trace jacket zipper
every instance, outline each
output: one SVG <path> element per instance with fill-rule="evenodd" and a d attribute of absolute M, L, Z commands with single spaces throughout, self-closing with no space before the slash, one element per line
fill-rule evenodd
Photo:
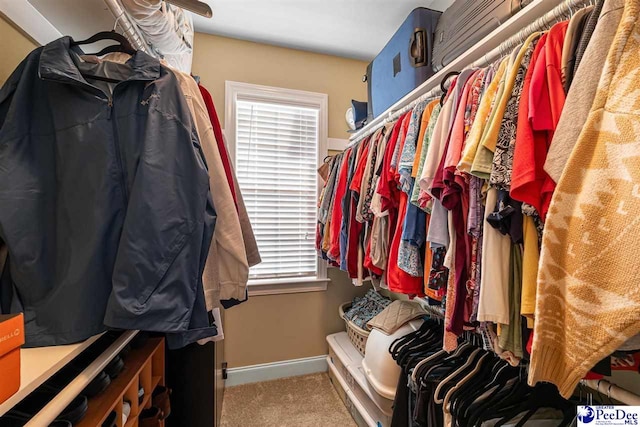
<path fill-rule="evenodd" d="M 113 97 L 109 95 L 107 104 L 108 106 L 108 114 L 107 119 L 112 122 L 113 137 L 113 141 L 115 153 L 119 168 L 120 176 L 120 182 L 123 195 L 124 206 L 128 205 L 127 204 L 128 198 L 128 194 L 126 178 L 119 142 L 118 130 L 116 120 L 114 116 L 115 112 Z"/>

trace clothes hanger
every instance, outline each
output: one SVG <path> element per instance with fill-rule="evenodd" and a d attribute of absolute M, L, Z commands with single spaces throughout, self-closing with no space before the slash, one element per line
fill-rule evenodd
<path fill-rule="evenodd" d="M 441 392 L 446 385 L 468 369 L 470 367 L 475 367 L 477 357 L 481 351 L 479 348 L 474 350 L 469 356 L 467 362 L 453 372 L 439 383 L 434 393 L 433 397 L 434 401 L 438 404 L 442 404 L 444 400 L 444 395 L 441 399 L 440 394 Z"/>
<path fill-rule="evenodd" d="M 469 408 L 470 404 L 476 400 L 482 394 L 480 385 L 485 384 L 489 380 L 495 366 L 505 364 L 493 353 L 486 352 L 489 356 L 475 375 L 469 378 L 455 390 L 454 389 L 449 397 L 451 413 L 459 417 Z"/>
<path fill-rule="evenodd" d="M 87 54 L 90 55 L 101 56 L 107 53 L 116 52 L 123 52 L 132 55 L 136 53 L 136 51 L 132 46 L 126 37 L 112 30 L 113 31 L 102 31 L 95 34 L 87 39 L 78 41 L 72 41 L 71 44 L 72 47 L 90 44 L 94 43 L 98 41 L 110 40 L 118 42 L 120 45 L 111 45 L 94 54 Z"/>
<path fill-rule="evenodd" d="M 450 407 L 450 402 L 455 391 L 459 389 L 472 378 L 479 373 L 483 366 L 484 362 L 489 360 L 491 356 L 488 352 L 484 351 L 475 363 L 473 370 L 464 377 L 459 380 L 450 390 L 448 390 L 443 400 L 443 407 Z"/>
<path fill-rule="evenodd" d="M 70 44 L 71 47 L 78 47 L 80 46 L 94 43 L 98 41 L 111 40 L 118 42 L 119 44 L 108 46 L 96 53 L 90 53 L 85 55 L 101 56 L 108 53 L 117 52 L 123 52 L 132 55 L 136 53 L 136 51 L 124 36 L 112 30 L 99 32 L 88 38 L 88 39 L 77 41 L 72 40 Z M 121 80 L 85 73 L 81 73 L 85 78 L 112 83 L 119 83 Z"/>
<path fill-rule="evenodd" d="M 448 90 L 446 86 L 447 81 L 452 77 L 460 74 L 460 72 L 456 71 L 451 71 L 445 75 L 441 81 L 440 86 L 441 89 L 443 93 L 440 99 L 440 105 L 443 106 Z"/>
<path fill-rule="evenodd" d="M 451 413 L 455 415 L 459 420 L 464 420 L 460 425 L 470 425 L 472 424 L 468 421 L 483 412 L 481 410 L 495 393 L 495 388 L 505 388 L 498 386 L 487 387 L 488 382 L 492 377 L 496 368 L 503 368 L 507 363 L 494 355 L 492 359 L 488 359 L 486 365 L 482 367 L 478 374 L 470 378 L 467 382 L 454 392 L 450 398 L 451 403 L 450 407 Z"/>
<path fill-rule="evenodd" d="M 397 361 L 400 351 L 416 339 L 420 339 L 420 337 L 425 337 L 428 333 L 432 331 L 433 326 L 433 322 L 425 321 L 420 327 L 419 329 L 408 334 L 393 341 L 391 345 L 389 350 L 393 358 Z"/>
<path fill-rule="evenodd" d="M 571 6 L 572 0 L 566 0 L 567 7 L 570 14 L 570 17 L 573 17 L 574 13 L 574 12 Z"/>

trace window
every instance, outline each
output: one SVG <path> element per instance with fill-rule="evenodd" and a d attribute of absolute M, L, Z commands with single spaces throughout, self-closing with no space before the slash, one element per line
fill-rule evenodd
<path fill-rule="evenodd" d="M 232 82 L 226 82 L 226 130 L 239 183 L 261 254 L 262 263 L 250 269 L 250 294 L 278 293 L 326 289 L 326 267 L 319 261 L 315 248 L 315 233 L 317 221 L 317 202 L 320 185 L 317 169 L 326 155 L 327 123 L 327 95 L 315 93 Z"/>

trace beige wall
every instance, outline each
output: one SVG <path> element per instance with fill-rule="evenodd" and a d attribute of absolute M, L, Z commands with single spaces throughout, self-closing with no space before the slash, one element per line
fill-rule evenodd
<path fill-rule="evenodd" d="M 325 93 L 329 96 L 329 138 L 347 138 L 344 112 L 350 105 L 350 99 L 366 100 L 366 85 L 360 81 L 366 67 L 364 62 L 197 33 L 192 73 L 200 76 L 203 84 L 212 92 L 219 114 L 224 117 L 225 80 Z M 329 275 L 332 280 L 327 291 L 250 297 L 248 302 L 225 311 L 225 358 L 230 367 L 236 367 L 327 354 L 326 335 L 343 330 L 345 326 L 337 314 L 339 304 L 351 300 L 356 295 L 363 295 L 366 289 L 353 287 L 345 273 L 335 269 L 329 269 Z"/>
<path fill-rule="evenodd" d="M 0 85 L 2 85 L 18 65 L 26 56 L 30 51 L 34 49 L 37 45 L 15 28 L 0 14 L 0 39 L 2 42 L 2 59 L 0 62 Z"/>
<path fill-rule="evenodd" d="M 367 63 L 360 61 L 243 41 L 200 33 L 196 33 L 195 42 L 195 50 L 192 71 L 194 75 L 199 75 L 203 83 L 212 93 L 224 127 L 224 104 L 225 100 L 224 87 L 226 80 L 324 93 L 329 95 L 329 138 L 348 138 L 347 127 L 344 117 L 345 111 L 350 106 L 351 99 L 367 100 L 366 84 L 361 82 Z"/>
<path fill-rule="evenodd" d="M 331 267 L 328 271 L 332 281 L 325 292 L 314 292 L 250 297 L 247 302 L 226 311 L 224 324 L 225 342 L 225 358 L 230 368 L 327 354 L 328 347 L 325 339 L 327 335 L 344 330 L 345 324 L 338 316 L 338 307 L 344 302 L 351 301 L 355 295 L 362 296 L 367 291 L 367 286 L 357 288 L 353 286 L 345 273 Z"/>

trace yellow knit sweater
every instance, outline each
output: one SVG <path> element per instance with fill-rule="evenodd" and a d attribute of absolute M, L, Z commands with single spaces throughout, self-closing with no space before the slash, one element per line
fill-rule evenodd
<path fill-rule="evenodd" d="M 536 307 L 535 335 L 529 377 L 530 385 L 542 380 L 555 383 L 563 396 L 569 397 L 580 379 L 600 360 L 615 350 L 629 338 L 640 332 L 640 29 L 638 0 L 626 0 L 624 13 L 609 53 L 590 114 L 558 184 L 547 219 L 541 256 Z"/>

